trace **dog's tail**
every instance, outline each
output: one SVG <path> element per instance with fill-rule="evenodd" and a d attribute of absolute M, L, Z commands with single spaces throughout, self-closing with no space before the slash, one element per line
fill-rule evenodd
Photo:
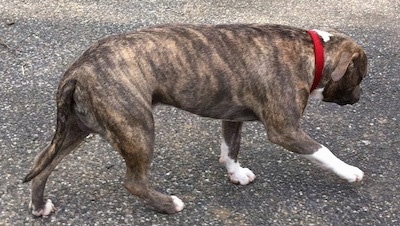
<path fill-rule="evenodd" d="M 43 149 L 41 153 L 35 158 L 33 166 L 31 170 L 25 177 L 23 180 L 24 183 L 30 181 L 45 169 L 55 158 L 62 147 L 67 134 L 67 124 L 68 118 L 72 116 L 73 106 L 73 94 L 75 90 L 76 84 L 76 80 L 71 79 L 61 83 L 57 95 L 57 120 L 56 131 L 51 142 L 47 147 Z"/>

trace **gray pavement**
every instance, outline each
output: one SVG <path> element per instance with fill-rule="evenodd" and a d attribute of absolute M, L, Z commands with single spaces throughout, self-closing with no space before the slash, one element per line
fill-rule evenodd
<path fill-rule="evenodd" d="M 82 0 L 0 0 L 0 225 L 299 225 L 400 225 L 400 135 L 400 74 L 400 2 L 388 0 L 367 1 L 363 0 L 308 1 L 270 0 L 235 1 L 231 0 L 212 1 L 202 0 L 185 1 L 161 0 L 128 1 Z M 240 159 L 243 165 L 252 169 L 257 175 L 256 181 L 248 186 L 238 186 L 230 183 L 222 166 L 218 163 L 220 132 L 218 121 L 202 118 L 168 107 L 160 107 L 155 111 L 157 133 L 156 148 L 152 173 L 153 185 L 162 191 L 179 196 L 186 204 L 184 211 L 174 215 L 158 214 L 144 207 L 123 188 L 124 163 L 119 155 L 98 136 L 91 136 L 74 155 L 68 156 L 52 175 L 48 183 L 46 194 L 56 204 L 57 212 L 46 219 L 32 217 L 28 209 L 30 186 L 20 182 L 30 167 L 34 156 L 50 139 L 54 129 L 55 109 L 54 97 L 59 78 L 69 63 L 94 41 L 109 34 L 121 33 L 145 26 L 165 23 L 278 23 L 308 28 L 331 27 L 344 31 L 364 47 L 369 57 L 369 76 L 363 83 L 364 95 L 358 105 L 341 107 L 334 104 L 310 102 L 302 126 L 316 139 L 327 146 L 340 158 L 363 169 L 366 174 L 362 184 L 349 184 L 267 141 L 265 132 L 259 123 L 245 123 Z"/>

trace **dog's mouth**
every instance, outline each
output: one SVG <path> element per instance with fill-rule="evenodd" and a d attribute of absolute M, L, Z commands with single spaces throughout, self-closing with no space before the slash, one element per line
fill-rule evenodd
<path fill-rule="evenodd" d="M 341 106 L 348 105 L 352 105 L 358 102 L 358 100 L 354 101 L 348 102 L 338 102 L 337 104 Z"/>

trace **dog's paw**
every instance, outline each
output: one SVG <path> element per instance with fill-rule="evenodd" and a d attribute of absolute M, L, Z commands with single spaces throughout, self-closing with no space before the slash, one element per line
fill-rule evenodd
<path fill-rule="evenodd" d="M 239 166 L 237 168 L 236 166 L 233 170 L 229 170 L 228 172 L 231 182 L 238 184 L 236 183 L 238 183 L 242 185 L 246 185 L 253 181 L 256 177 L 254 173 L 249 169 L 247 168 L 243 168 Z"/>
<path fill-rule="evenodd" d="M 49 199 L 48 199 L 45 204 L 43 208 L 44 209 L 40 209 L 36 210 L 34 206 L 30 202 L 29 206 L 32 210 L 32 214 L 39 217 L 42 216 L 44 217 L 49 215 L 56 210 L 51 200 Z"/>
<path fill-rule="evenodd" d="M 364 173 L 358 168 L 350 165 L 344 162 L 338 158 L 328 149 L 322 145 L 321 148 L 317 151 L 310 155 L 305 155 L 303 156 L 325 169 L 333 171 L 336 175 L 350 182 L 357 182 L 362 180 Z"/>
<path fill-rule="evenodd" d="M 340 177 L 346 180 L 351 183 L 352 182 L 358 182 L 362 180 L 365 173 L 358 168 L 350 165 L 345 165 L 334 169 L 334 172 Z"/>
<path fill-rule="evenodd" d="M 172 199 L 175 206 L 176 213 L 177 212 L 179 212 L 183 210 L 184 206 L 185 206 L 183 201 L 177 197 L 175 196 L 171 196 Z"/>

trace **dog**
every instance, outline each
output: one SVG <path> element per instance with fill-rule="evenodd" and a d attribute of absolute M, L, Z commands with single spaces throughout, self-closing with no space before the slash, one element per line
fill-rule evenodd
<path fill-rule="evenodd" d="M 243 185 L 253 182 L 255 176 L 250 169 L 242 167 L 238 160 L 242 125 L 244 121 L 260 121 L 265 127 L 270 141 L 304 157 L 350 182 L 362 181 L 364 173 L 358 168 L 347 164 L 338 158 L 326 147 L 314 140 L 300 128 L 300 121 L 309 98 L 313 98 L 342 105 L 355 103 L 360 99 L 361 91 L 360 84 L 367 72 L 367 56 L 361 47 L 349 37 L 335 30 L 306 30 L 289 26 L 268 24 L 233 24 L 229 25 L 165 25 L 141 29 L 134 32 L 107 37 L 97 42 L 87 50 L 67 69 L 60 82 L 56 98 L 57 104 L 57 126 L 51 143 L 36 156 L 31 170 L 24 179 L 24 183 L 32 180 L 30 208 L 35 216 L 45 216 L 55 211 L 51 200 L 44 200 L 44 188 L 49 175 L 61 160 L 75 149 L 91 133 L 99 134 L 111 144 L 124 158 L 126 165 L 124 184 L 127 190 L 156 211 L 171 214 L 181 211 L 185 204 L 177 197 L 160 193 L 152 188 L 149 181 L 149 169 L 153 151 L 155 134 L 152 110 L 156 104 L 170 105 L 198 115 L 222 120 L 222 137 L 220 161 L 226 168 L 231 181 Z"/>

